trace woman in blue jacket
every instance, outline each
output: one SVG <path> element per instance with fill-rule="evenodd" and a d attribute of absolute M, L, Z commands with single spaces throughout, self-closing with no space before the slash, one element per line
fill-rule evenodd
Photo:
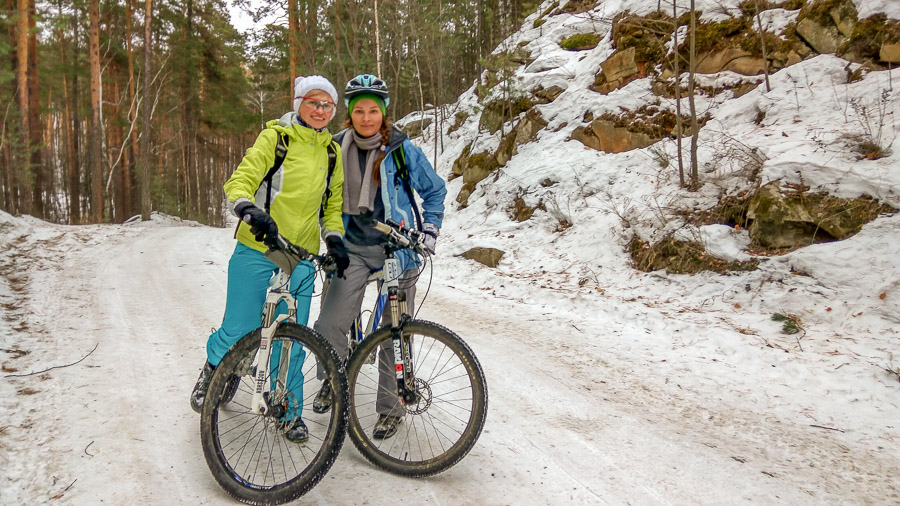
<path fill-rule="evenodd" d="M 413 224 L 414 211 L 410 196 L 396 176 L 397 168 L 393 152 L 399 148 L 408 168 L 410 185 L 422 199 L 422 231 L 428 236 L 424 245 L 432 252 L 442 223 L 446 190 L 444 181 L 438 176 L 420 148 L 412 144 L 405 133 L 392 125 L 385 115 L 389 100 L 388 88 L 382 80 L 372 74 L 362 74 L 347 82 L 344 98 L 349 114 L 344 130 L 333 139 L 341 145 L 344 168 L 343 201 L 344 241 L 350 260 L 343 277 L 334 277 L 326 294 L 315 327 L 334 347 L 340 357 L 347 358 L 349 352 L 347 336 L 350 326 L 360 310 L 369 274 L 383 266 L 385 235 L 373 228 L 375 221 L 393 220 L 398 223 Z M 392 373 L 393 357 L 388 350 L 383 350 L 387 355 L 379 362 L 392 365 L 390 369 L 380 371 L 380 387 L 376 407 L 379 417 L 374 429 L 373 438 L 384 439 L 393 436 L 402 420 L 404 410 L 397 395 L 381 394 L 396 390 L 396 382 Z M 403 250 L 397 253 L 403 270 L 400 287 L 405 292 L 409 314 L 414 314 L 415 280 L 418 262 L 414 252 Z M 314 401 L 313 410 L 321 414 L 331 409 L 332 393 L 326 382 Z"/>

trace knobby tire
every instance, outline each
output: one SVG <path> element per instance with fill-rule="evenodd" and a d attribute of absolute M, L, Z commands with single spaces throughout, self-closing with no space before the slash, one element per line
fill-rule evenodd
<path fill-rule="evenodd" d="M 346 433 L 349 406 L 346 379 L 341 362 L 334 350 L 319 334 L 307 327 L 289 323 L 281 323 L 273 336 L 272 344 L 290 341 L 293 347 L 302 345 L 305 355 L 302 364 L 302 385 L 291 376 L 287 377 L 291 387 L 284 396 L 286 402 L 295 400 L 302 405 L 300 416 L 309 429 L 310 439 L 301 445 L 289 441 L 282 435 L 291 421 L 283 421 L 291 415 L 279 419 L 253 414 L 249 409 L 255 385 L 255 357 L 259 349 L 260 329 L 250 332 L 232 347 L 215 370 L 201 414 L 201 439 L 204 455 L 215 480 L 232 497 L 249 504 L 280 504 L 291 501 L 309 491 L 323 478 L 338 456 Z M 329 381 L 335 393 L 332 410 L 324 414 L 313 414 L 312 401 L 324 381 Z M 324 367 L 326 380 L 317 379 L 317 365 Z M 240 379 L 235 390 L 235 378 Z"/>
<path fill-rule="evenodd" d="M 421 395 L 417 405 L 404 405 L 402 419 L 396 434 L 387 439 L 374 439 L 373 429 L 378 417 L 378 393 L 387 389 L 378 387 L 379 362 L 393 378 L 394 367 L 390 326 L 384 326 L 360 343 L 351 357 L 347 367 L 347 376 L 351 403 L 349 425 L 350 439 L 365 458 L 376 466 L 394 474 L 411 477 L 426 477 L 445 471 L 460 461 L 474 447 L 485 423 L 488 396 L 484 373 L 477 359 L 467 344 L 452 331 L 435 323 L 413 319 L 403 326 L 403 336 L 412 336 L 412 365 Z M 383 345 L 388 352 L 380 355 L 379 350 Z M 396 400 L 396 387 L 390 393 Z"/>

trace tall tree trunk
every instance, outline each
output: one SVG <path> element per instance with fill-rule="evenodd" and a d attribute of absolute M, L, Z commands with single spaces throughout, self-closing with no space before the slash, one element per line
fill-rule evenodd
<path fill-rule="evenodd" d="M 10 113 L 18 115 L 18 111 L 11 107 L 11 112 L 4 112 L 4 120 L 0 134 L 0 142 L 3 146 L 1 155 L 3 163 L 0 184 L 2 184 L 2 194 L 0 194 L 0 202 L 5 210 L 13 214 L 17 213 L 15 193 L 15 183 L 16 179 L 13 169 L 15 165 L 14 158 L 14 146 L 18 144 L 15 128 L 11 128 L 16 122 L 10 117 Z M 18 66 L 16 24 L 9 21 L 7 25 L 6 42 L 10 48 L 9 59 L 4 60 L 4 69 L 12 75 L 16 75 Z M 17 5 L 16 0 L 6 0 L 4 6 L 9 13 L 16 12 Z M 13 102 L 17 104 L 17 93 L 13 93 Z"/>
<path fill-rule="evenodd" d="M 679 176 L 679 182 L 681 187 L 685 187 L 685 181 L 683 161 L 683 148 L 682 144 L 683 136 L 683 120 L 681 110 L 681 97 L 680 78 L 678 30 L 679 30 L 677 10 L 677 1 L 673 0 L 673 51 L 674 49 L 673 67 L 675 86 L 676 114 L 676 124 L 677 160 Z"/>
<path fill-rule="evenodd" d="M 136 93 L 136 79 L 134 67 L 132 20 L 134 9 L 133 0 L 126 0 L 126 47 L 128 71 L 128 96 L 129 106 L 128 121 L 131 126 L 131 138 L 126 148 L 122 169 L 123 173 L 124 206 L 126 213 L 123 218 L 127 219 L 135 212 L 134 197 L 133 171 L 135 166 L 136 148 L 138 141 L 138 130 L 135 126 L 137 116 Z"/>
<path fill-rule="evenodd" d="M 334 15 L 332 21 L 334 28 L 335 54 L 342 55 L 347 49 L 348 44 L 342 43 L 344 39 L 342 35 L 342 18 L 339 10 L 341 3 L 337 2 L 332 6 Z M 344 58 L 336 58 L 339 71 L 339 75 L 347 77 L 347 71 L 344 62 Z"/>
<path fill-rule="evenodd" d="M 68 105 L 71 115 L 71 121 L 69 125 L 72 135 L 72 145 L 71 149 L 74 155 L 70 162 L 70 170 L 68 174 L 69 188 L 69 223 L 75 224 L 82 222 L 83 218 L 81 174 L 82 174 L 82 135 L 81 120 L 78 101 L 80 95 L 78 63 L 78 53 L 80 45 L 79 39 L 80 17 L 81 10 L 76 7 L 74 13 L 72 49 L 74 70 L 71 76 L 71 90 L 69 94 Z"/>
<path fill-rule="evenodd" d="M 102 146 L 103 138 L 101 108 L 101 74 L 99 50 L 100 27 L 99 12 L 99 0 L 89 0 L 89 53 L 91 84 L 91 121 L 89 147 L 89 168 L 91 176 L 91 218 L 94 223 L 101 223 L 103 219 L 103 165 Z"/>
<path fill-rule="evenodd" d="M 150 190 L 151 155 L 150 150 L 151 126 L 150 117 L 152 106 L 150 90 L 151 79 L 152 21 L 152 0 L 145 0 L 144 33 L 144 50 L 143 83 L 141 92 L 143 96 L 142 121 L 140 143 L 140 153 L 138 165 L 138 171 L 140 178 L 140 203 L 142 220 L 146 221 L 150 220 L 151 209 Z"/>
<path fill-rule="evenodd" d="M 195 66 L 199 64 L 194 53 L 193 14 L 194 0 L 187 0 L 185 18 L 186 22 L 184 35 L 182 39 L 188 52 L 190 64 L 187 69 L 183 69 L 182 87 L 183 113 L 181 125 L 182 159 L 179 181 L 182 186 L 178 194 L 180 202 L 190 218 L 197 219 L 198 199 L 193 190 L 196 183 L 196 178 L 191 179 L 196 169 L 195 141 L 196 137 L 195 112 L 195 97 L 194 88 L 195 84 L 192 73 Z"/>
<path fill-rule="evenodd" d="M 120 153 L 124 153 L 124 148 L 127 142 L 125 138 L 126 133 L 120 121 L 114 121 L 107 124 L 107 165 L 110 171 L 115 171 L 107 177 L 114 180 L 112 195 L 107 197 L 111 201 L 110 221 L 115 222 L 123 222 L 127 219 L 126 202 L 126 196 L 125 175 L 127 171 L 127 162 L 121 159 Z M 111 118 L 121 118 L 121 106 L 122 100 L 119 80 L 120 72 L 116 72 L 116 79 L 107 86 L 111 100 L 114 105 L 110 113 Z M 106 186 L 108 192 L 109 182 Z"/>
<path fill-rule="evenodd" d="M 759 0 L 756 0 L 755 4 L 756 12 L 756 18 L 758 25 L 762 56 L 764 64 L 764 71 L 766 88 L 767 92 L 771 91 L 769 76 L 768 62 L 765 30 L 762 24 L 760 13 L 761 8 Z"/>
<path fill-rule="evenodd" d="M 378 0 L 374 0 L 374 16 L 375 38 L 375 47 L 376 65 L 377 73 L 379 77 L 383 76 L 381 62 L 381 47 L 380 38 L 379 19 Z"/>
<path fill-rule="evenodd" d="M 63 77 L 63 83 L 65 99 L 63 127 L 65 131 L 66 156 L 65 169 L 65 183 L 68 206 L 67 212 L 68 216 L 67 223 L 71 224 L 78 221 L 78 193 L 77 188 L 79 179 L 77 171 L 77 165 L 76 160 L 77 154 L 72 122 L 71 97 L 68 82 L 68 78 L 65 74 Z M 65 54 L 65 47 L 63 44 L 62 53 Z M 65 58 L 63 61 L 65 67 Z"/>
<path fill-rule="evenodd" d="M 319 0 L 306 0 L 307 8 L 306 28 L 303 34 L 303 40 L 305 41 L 303 51 L 306 55 L 307 66 L 305 70 L 306 74 L 314 74 L 318 72 L 317 67 L 316 55 L 317 51 L 317 39 L 318 35 L 317 28 L 319 24 L 318 16 L 319 4 Z"/>
<path fill-rule="evenodd" d="M 69 206 L 62 211 L 67 215 L 66 222 L 71 224 L 73 219 L 72 212 L 72 196 L 70 184 L 75 155 L 71 123 L 72 112 L 70 108 L 70 94 L 67 64 L 67 44 L 65 31 L 61 23 L 55 32 L 60 49 L 60 59 L 63 69 L 67 69 L 62 74 L 63 101 L 62 122 L 62 133 L 64 145 L 64 179 L 61 185 Z M 57 8 L 59 19 L 63 18 L 64 9 L 62 0 L 57 0 Z"/>
<path fill-rule="evenodd" d="M 35 0 L 29 0 L 28 13 L 28 34 L 27 81 L 28 91 L 27 95 L 29 104 L 28 109 L 28 131 L 30 154 L 29 153 L 32 185 L 32 215 L 41 219 L 45 219 L 44 191 L 46 170 L 44 166 L 42 153 L 44 148 L 42 123 L 40 116 L 40 101 L 38 85 L 38 77 L 36 31 L 36 16 Z"/>
<path fill-rule="evenodd" d="M 691 188 L 698 189 L 700 185 L 697 156 L 698 146 L 699 125 L 697 117 L 695 99 L 695 79 L 696 57 L 696 19 L 695 0 L 691 0 L 690 5 L 690 17 L 689 82 L 688 89 L 691 120 L 691 128 L 692 134 L 690 151 L 691 155 Z"/>
<path fill-rule="evenodd" d="M 29 88 L 28 83 L 28 59 L 29 39 L 28 35 L 29 21 L 29 0 L 18 0 L 16 33 L 17 77 L 18 102 L 20 111 L 20 133 L 26 159 L 30 161 L 29 155 L 31 148 L 29 135 L 29 107 L 30 103 L 28 95 Z M 13 168 L 14 173 L 17 174 L 16 181 L 17 206 L 20 211 L 27 214 L 31 214 L 30 195 L 26 190 L 30 185 L 28 179 L 29 169 L 26 165 L 25 171 L 21 168 Z"/>
<path fill-rule="evenodd" d="M 299 48 L 298 43 L 300 35 L 299 31 L 298 10 L 297 4 L 298 0 L 288 0 L 288 12 L 289 22 L 288 41 L 289 63 L 289 85 L 291 88 L 291 94 L 293 94 L 293 86 L 294 80 L 298 75 L 297 64 Z"/>

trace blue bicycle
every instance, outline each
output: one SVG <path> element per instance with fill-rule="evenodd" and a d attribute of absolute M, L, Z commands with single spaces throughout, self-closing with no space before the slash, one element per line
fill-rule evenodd
<path fill-rule="evenodd" d="M 399 475 L 421 477 L 437 474 L 458 463 L 474 446 L 484 426 L 487 410 L 487 386 L 483 370 L 471 349 L 457 334 L 439 324 L 415 319 L 408 314 L 403 291 L 399 290 L 401 270 L 395 254 L 402 249 L 411 249 L 427 260 L 428 255 L 419 232 L 390 221 L 386 224 L 379 223 L 375 228 L 389 236 L 385 248 L 386 258 L 383 269 L 370 275 L 370 281 L 380 283 L 379 295 L 365 325 L 363 312 L 351 327 L 349 338 L 352 352 L 346 370 L 350 400 L 349 431 L 351 440 L 363 456 L 378 467 Z M 398 432 L 392 437 L 379 439 L 372 435 L 381 410 L 403 411 Z M 375 329 L 385 310 L 390 314 L 390 323 Z"/>

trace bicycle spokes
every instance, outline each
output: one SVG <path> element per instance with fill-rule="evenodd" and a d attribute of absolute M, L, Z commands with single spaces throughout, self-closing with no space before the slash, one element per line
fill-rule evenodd
<path fill-rule="evenodd" d="M 361 344 L 348 367 L 351 398 L 351 436 L 358 449 L 372 462 L 392 472 L 405 475 L 424 476 L 437 473 L 455 464 L 472 448 L 482 428 L 486 411 L 486 387 L 480 367 L 468 347 L 449 330 L 434 324 L 412 320 L 403 326 L 400 345 L 409 364 L 404 366 L 402 377 L 398 382 L 394 351 L 395 341 L 389 329 L 383 328 Z M 401 421 L 395 434 L 380 440 L 373 433 L 380 415 L 399 416 Z M 376 364 L 368 365 L 365 358 L 370 352 L 376 352 Z"/>
<path fill-rule="evenodd" d="M 279 327 L 273 334 L 270 366 L 264 368 L 258 331 L 249 334 L 235 345 L 218 366 L 211 384 L 212 389 L 201 417 L 201 434 L 205 456 L 216 479 L 228 493 L 245 501 L 259 503 L 278 503 L 290 500 L 304 493 L 324 476 L 340 449 L 346 425 L 344 414 L 347 408 L 346 385 L 335 351 L 318 335 L 306 327 L 287 324 Z M 312 411 L 312 399 L 322 386 L 323 380 L 336 389 L 333 399 L 334 413 L 317 414 Z M 266 391 L 261 396 L 264 414 L 253 411 L 253 399 L 261 375 Z M 321 365 L 325 373 L 323 379 L 317 378 L 317 368 Z"/>

